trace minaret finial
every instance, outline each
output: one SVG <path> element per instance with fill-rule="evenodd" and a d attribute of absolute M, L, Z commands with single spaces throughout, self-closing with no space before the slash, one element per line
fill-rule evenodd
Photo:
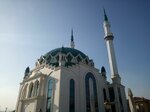
<path fill-rule="evenodd" d="M 107 21 L 108 21 L 108 18 L 105 11 L 105 8 L 103 8 L 104 14 L 104 20 Z"/>
<path fill-rule="evenodd" d="M 71 48 L 74 48 L 75 47 L 74 40 L 73 31 L 73 27 L 71 30 L 71 43 L 70 44 Z"/>
<path fill-rule="evenodd" d="M 74 41 L 73 34 L 73 27 L 71 30 L 71 41 Z"/>

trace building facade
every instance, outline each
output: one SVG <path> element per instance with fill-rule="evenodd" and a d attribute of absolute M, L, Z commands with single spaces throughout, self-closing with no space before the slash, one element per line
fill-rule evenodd
<path fill-rule="evenodd" d="M 135 106 L 137 111 L 138 112 L 150 112 L 150 100 L 143 97 L 134 97 Z"/>
<path fill-rule="evenodd" d="M 133 97 L 133 95 L 131 89 L 128 89 L 128 100 L 129 104 L 128 104 L 130 108 L 129 107 L 129 112 L 150 112 L 150 100 L 143 97 Z"/>
<path fill-rule="evenodd" d="M 128 112 L 125 91 L 125 87 L 121 83 L 121 78 L 118 72 L 114 49 L 113 45 L 113 41 L 114 37 L 112 32 L 110 30 L 110 24 L 104 10 L 104 30 L 105 34 L 104 39 L 106 42 L 108 53 L 108 57 L 110 66 L 112 82 L 111 83 L 107 81 L 106 72 L 104 67 L 101 68 L 101 70 L 95 68 L 94 63 L 89 57 L 79 50 L 75 49 L 75 46 L 73 36 L 73 30 L 71 34 L 71 38 L 70 47 L 63 47 L 52 50 L 39 58 L 35 64 L 35 68 L 31 70 L 28 66 L 25 71 L 25 75 L 23 80 L 20 84 L 20 88 L 16 108 L 16 112 Z"/>

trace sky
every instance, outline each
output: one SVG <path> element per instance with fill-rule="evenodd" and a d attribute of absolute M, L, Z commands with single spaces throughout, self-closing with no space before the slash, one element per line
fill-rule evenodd
<path fill-rule="evenodd" d="M 53 49 L 64 46 L 67 47 L 69 45 L 71 34 L 72 27 L 74 31 L 75 48 L 85 53 L 89 58 L 94 60 L 96 68 L 100 69 L 102 65 L 105 66 L 107 73 L 107 77 L 110 82 L 110 73 L 106 45 L 104 40 L 103 21 L 103 8 L 105 8 L 108 18 L 111 24 L 111 29 L 114 35 L 114 44 L 118 67 L 118 70 L 121 77 L 123 85 L 127 88 L 131 88 L 134 96 L 142 96 L 150 99 L 150 43 L 150 12 L 149 14 L 150 7 L 150 0 L 1 0 L 0 3 L 0 110 L 4 110 L 6 107 L 10 110 L 15 109 L 19 88 L 20 82 L 22 82 L 24 75 L 24 71 L 28 65 L 32 70 L 35 66 L 35 62 L 42 55 Z"/>

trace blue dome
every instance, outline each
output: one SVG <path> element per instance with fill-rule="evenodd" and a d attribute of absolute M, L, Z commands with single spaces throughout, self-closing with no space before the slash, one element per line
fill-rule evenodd
<path fill-rule="evenodd" d="M 80 54 L 82 58 L 86 58 L 87 56 L 83 53 L 80 51 L 79 50 L 67 47 L 60 47 L 62 48 L 57 48 L 53 50 L 52 50 L 44 55 L 46 57 L 50 55 L 54 56 L 59 53 L 62 52 L 67 55 L 69 53 L 70 53 L 75 57 Z"/>
<path fill-rule="evenodd" d="M 65 57 L 65 66 L 71 66 L 76 64 L 80 62 L 85 62 L 83 63 L 89 64 L 89 60 L 88 56 L 85 55 L 85 54 L 78 50 L 73 48 L 65 47 L 60 47 L 62 48 L 57 48 L 53 50 L 50 51 L 44 55 L 40 57 L 39 61 L 38 59 L 39 64 L 43 64 L 44 63 L 54 66 L 59 66 L 59 54 L 63 54 Z"/>

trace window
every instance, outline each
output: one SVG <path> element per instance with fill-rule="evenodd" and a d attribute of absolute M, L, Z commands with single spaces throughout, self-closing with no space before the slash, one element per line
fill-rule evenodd
<path fill-rule="evenodd" d="M 103 91 L 104 101 L 108 100 L 107 99 L 106 92 L 105 88 L 103 88 Z"/>
<path fill-rule="evenodd" d="M 26 84 L 22 92 L 22 99 L 25 99 L 26 97 L 27 92 L 27 88 L 28 84 Z"/>
<path fill-rule="evenodd" d="M 75 82 L 72 78 L 70 81 L 70 94 L 69 99 L 70 97 L 69 102 L 69 112 L 75 112 Z"/>
<path fill-rule="evenodd" d="M 82 60 L 80 56 L 78 56 L 77 59 L 78 63 L 79 62 Z"/>
<path fill-rule="evenodd" d="M 29 92 L 28 96 L 29 98 L 32 97 L 33 91 L 33 83 L 31 83 L 29 87 Z"/>
<path fill-rule="evenodd" d="M 47 99 L 47 103 L 46 112 L 52 112 L 51 108 L 52 106 L 52 102 L 53 92 L 54 80 L 52 79 L 50 79 L 48 83 L 48 88 Z"/>
<path fill-rule="evenodd" d="M 35 84 L 35 94 L 33 95 L 38 96 L 39 90 L 39 81 L 36 81 Z"/>
<path fill-rule="evenodd" d="M 97 112 L 99 111 L 98 106 L 98 105 L 97 90 L 95 77 L 94 77 L 92 73 L 89 72 L 89 74 L 88 72 L 85 78 L 85 84 L 86 88 L 85 86 L 86 90 L 86 112 L 94 112 L 92 111 Z"/>
<path fill-rule="evenodd" d="M 73 57 L 69 54 L 67 57 L 68 61 L 68 62 L 72 62 L 71 61 Z"/>
<path fill-rule="evenodd" d="M 114 88 L 112 87 L 109 88 L 109 94 L 110 100 L 112 103 L 115 99 Z"/>
<path fill-rule="evenodd" d="M 110 102 L 114 102 L 115 100 L 115 96 L 114 89 L 115 88 L 111 87 L 110 86 L 109 91 Z M 115 104 L 112 104 L 111 106 L 112 112 L 116 112 L 116 109 Z"/>
<path fill-rule="evenodd" d="M 118 86 L 117 90 L 118 89 L 119 101 L 121 105 L 120 104 L 121 108 L 121 112 L 124 112 L 123 108 L 123 104 L 121 94 L 120 88 Z"/>

